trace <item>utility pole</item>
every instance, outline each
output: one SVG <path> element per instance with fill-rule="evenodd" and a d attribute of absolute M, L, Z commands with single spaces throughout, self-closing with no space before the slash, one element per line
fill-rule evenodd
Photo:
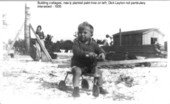
<path fill-rule="evenodd" d="M 30 50 L 30 31 L 29 27 L 30 21 L 30 14 L 29 9 L 31 8 L 26 5 L 28 4 L 25 4 L 25 16 L 24 29 L 25 42 L 26 50 L 26 54 L 29 54 Z"/>

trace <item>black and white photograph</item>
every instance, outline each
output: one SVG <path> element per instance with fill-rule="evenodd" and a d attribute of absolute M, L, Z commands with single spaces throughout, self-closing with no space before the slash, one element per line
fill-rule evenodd
<path fill-rule="evenodd" d="M 146 104 L 150 103 L 163 104 L 170 104 L 169 95 L 170 97 L 170 70 L 168 62 L 168 48 L 168 40 L 170 33 L 170 16 L 169 12 L 170 8 L 170 1 L 166 0 L 161 1 L 157 0 L 142 1 L 136 0 L 88 0 L 84 1 L 74 0 L 44 0 L 40 1 L 36 0 L 28 1 L 16 0 L 0 1 L 0 45 L 0 104 L 84 104 L 123 103 L 133 103 Z"/>

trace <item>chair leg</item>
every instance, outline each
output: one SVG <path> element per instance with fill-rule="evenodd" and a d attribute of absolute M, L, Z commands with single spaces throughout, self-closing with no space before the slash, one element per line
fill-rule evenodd
<path fill-rule="evenodd" d="M 65 77 L 64 81 L 66 81 L 68 74 L 68 72 Z"/>
<path fill-rule="evenodd" d="M 98 84 L 99 77 L 94 77 L 94 80 L 93 85 L 97 85 L 98 87 L 99 83 Z"/>
<path fill-rule="evenodd" d="M 87 80 L 83 78 L 83 75 L 82 78 L 81 87 L 84 89 L 89 89 L 89 84 Z"/>
<path fill-rule="evenodd" d="M 99 84 L 98 81 L 99 77 L 94 77 L 93 87 L 93 91 L 92 92 L 93 96 L 98 97 L 100 92 L 99 88 Z"/>
<path fill-rule="evenodd" d="M 83 81 L 83 79 L 84 79 L 82 74 L 81 76 Z"/>

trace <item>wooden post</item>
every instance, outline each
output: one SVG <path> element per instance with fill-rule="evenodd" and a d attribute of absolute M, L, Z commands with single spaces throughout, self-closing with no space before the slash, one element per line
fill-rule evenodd
<path fill-rule="evenodd" d="M 29 28 L 30 16 L 29 9 L 30 9 L 25 3 L 25 18 L 24 29 L 25 39 L 26 53 L 27 54 L 29 54 L 30 50 L 30 35 Z"/>
<path fill-rule="evenodd" d="M 119 30 L 119 45 L 122 46 L 122 38 L 121 27 Z"/>

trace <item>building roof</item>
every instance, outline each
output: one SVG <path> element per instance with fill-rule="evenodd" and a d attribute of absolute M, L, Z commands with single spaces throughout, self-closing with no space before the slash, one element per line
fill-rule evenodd
<path fill-rule="evenodd" d="M 152 31 L 156 31 L 163 35 L 164 37 L 164 34 L 159 31 L 159 29 L 154 28 L 151 28 L 147 29 L 135 30 L 129 31 L 121 32 L 121 35 L 129 35 L 136 34 L 140 34 L 143 33 L 141 34 Z M 119 32 L 115 34 L 112 35 L 115 36 L 116 36 L 120 34 Z"/>

